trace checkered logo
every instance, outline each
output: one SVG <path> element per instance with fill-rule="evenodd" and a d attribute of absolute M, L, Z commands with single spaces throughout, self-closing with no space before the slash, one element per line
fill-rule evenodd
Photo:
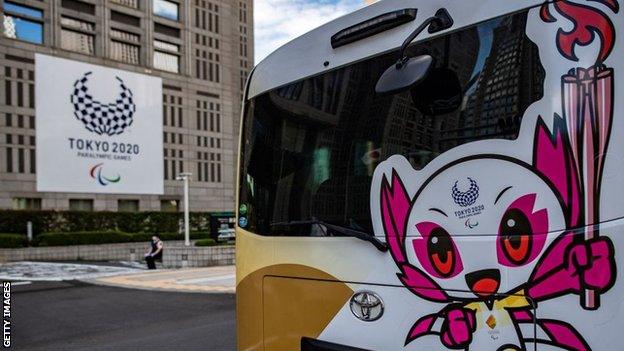
<path fill-rule="evenodd" d="M 470 185 L 468 190 L 463 192 L 458 189 L 458 181 L 455 182 L 452 188 L 452 195 L 454 202 L 458 205 L 462 207 L 466 207 L 474 204 L 479 196 L 479 188 L 475 180 L 469 177 L 468 176 L 468 180 Z"/>
<path fill-rule="evenodd" d="M 76 80 L 71 98 L 71 102 L 74 108 L 74 116 L 83 123 L 86 129 L 97 134 L 110 136 L 120 134 L 133 123 L 133 116 L 136 110 L 132 91 L 128 89 L 121 78 L 117 77 L 121 91 L 114 103 L 103 103 L 95 100 L 88 90 L 87 83 L 92 72 L 86 72 L 81 79 Z"/>

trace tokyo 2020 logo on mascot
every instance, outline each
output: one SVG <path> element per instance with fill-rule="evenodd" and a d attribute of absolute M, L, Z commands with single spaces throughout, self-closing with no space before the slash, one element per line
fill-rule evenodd
<path fill-rule="evenodd" d="M 437 312 L 416 316 L 410 329 L 405 331 L 405 346 L 425 338 L 439 342 L 440 349 L 516 351 L 536 349 L 585 351 L 603 349 L 578 329 L 579 317 L 575 322 L 566 317 L 575 314 L 589 317 L 583 323 L 593 324 L 592 315 L 605 308 L 620 309 L 620 305 L 601 306 L 601 296 L 613 289 L 617 275 L 614 240 L 599 226 L 604 173 L 614 121 L 615 69 L 608 66 L 608 59 L 615 45 L 615 27 L 610 16 L 619 13 L 619 5 L 616 0 L 560 1 L 544 4 L 540 10 L 541 26 L 558 27 L 552 45 L 539 40 L 540 55 L 557 55 L 544 65 L 548 76 L 561 70 L 556 63 L 569 62 L 571 68 L 559 75 L 560 85 L 556 92 L 546 90 L 544 99 L 527 110 L 515 153 L 496 147 L 510 141 L 483 141 L 460 147 L 440 156 L 421 171 L 415 171 L 403 156 L 392 156 L 378 166 L 374 176 L 371 196 L 373 221 L 380 224 L 396 268 L 399 281 L 417 297 L 436 307 Z M 583 67 L 576 51 L 598 46 L 591 63 Z M 562 301 L 556 314 L 537 307 L 558 300 Z M 559 98 L 560 110 L 539 107 L 553 104 Z M 573 296 L 577 303 L 569 304 Z"/>

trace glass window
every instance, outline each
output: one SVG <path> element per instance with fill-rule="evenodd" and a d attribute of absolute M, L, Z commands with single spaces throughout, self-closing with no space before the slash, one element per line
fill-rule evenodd
<path fill-rule="evenodd" d="M 141 21 L 142 20 L 138 17 L 130 15 L 116 11 L 111 10 L 111 18 L 110 16 L 111 21 L 120 23 L 136 27 L 140 27 Z"/>
<path fill-rule="evenodd" d="M 110 33 L 112 40 L 111 39 L 110 52 L 111 58 L 116 60 L 134 64 L 140 64 L 140 47 L 138 44 L 140 40 L 140 36 L 136 34 L 115 29 L 111 29 Z M 138 43 L 136 45 L 131 43 Z"/>
<path fill-rule="evenodd" d="M 91 4 L 83 1 L 77 0 L 61 0 L 61 6 L 64 8 L 72 10 L 78 12 L 93 15 L 95 15 L 95 10 L 96 8 L 94 4 Z"/>
<path fill-rule="evenodd" d="M 121 212 L 138 212 L 139 210 L 139 200 L 124 199 L 120 199 L 119 201 L 118 199 L 118 211 Z"/>
<path fill-rule="evenodd" d="M 126 6 L 134 8 L 138 8 L 138 0 L 112 0 L 113 2 Z"/>
<path fill-rule="evenodd" d="M 154 42 L 154 47 L 157 49 L 178 53 L 179 51 L 179 47 L 178 45 L 162 41 L 156 40 Z"/>
<path fill-rule="evenodd" d="M 93 31 L 95 30 L 95 26 L 93 23 L 84 21 L 69 17 L 63 16 L 61 18 L 61 25 L 65 27 L 71 27 L 75 29 L 87 31 Z"/>
<path fill-rule="evenodd" d="M 69 209 L 72 211 L 93 211 L 93 200 L 91 199 L 69 199 Z"/>
<path fill-rule="evenodd" d="M 94 40 L 94 35 L 88 34 L 67 29 L 61 29 L 61 48 L 68 50 L 93 55 L 95 51 Z"/>
<path fill-rule="evenodd" d="M 423 83 L 407 91 L 385 96 L 375 94 L 375 86 L 382 73 L 396 61 L 397 53 L 392 52 L 288 85 L 257 96 L 247 104 L 243 130 L 243 152 L 241 156 L 240 203 L 246 205 L 247 229 L 263 235 L 314 235 L 318 228 L 296 225 L 286 226 L 280 223 L 316 219 L 372 233 L 369 195 L 373 172 L 380 162 L 395 154 L 404 155 L 415 169 L 421 169 L 441 153 L 459 145 L 476 140 L 497 138 L 512 139 L 517 138 L 523 113 L 530 104 L 543 96 L 544 70 L 539 60 L 538 49 L 525 35 L 527 16 L 526 12 L 492 20 L 411 46 L 408 51 L 410 56 L 425 54 L 434 56 L 435 67 Z M 506 87 L 495 88 L 487 84 L 498 77 L 505 83 L 518 76 L 517 89 L 508 92 Z M 497 60 L 503 53 L 504 47 L 517 56 L 519 61 Z M 487 111 L 487 107 L 495 100 L 499 101 L 500 112 Z M 510 99 L 494 98 L 495 93 Z"/>
<path fill-rule="evenodd" d="M 153 3 L 154 11 L 153 11 L 155 15 L 177 21 L 179 18 L 179 6 L 177 3 L 165 0 L 154 0 Z"/>
<path fill-rule="evenodd" d="M 69 17 L 63 16 L 61 18 L 61 46 L 63 49 L 92 55 L 95 53 L 95 37 L 94 33 L 95 27 L 94 23 L 84 21 Z"/>
<path fill-rule="evenodd" d="M 23 5 L 5 1 L 4 4 L 4 12 L 10 12 L 17 15 L 21 15 L 29 17 L 43 19 L 43 11 L 41 10 L 29 7 Z"/>
<path fill-rule="evenodd" d="M 41 199 L 39 198 L 13 198 L 12 201 L 14 210 L 41 210 Z"/>
<path fill-rule="evenodd" d="M 116 29 L 111 29 L 110 32 L 111 37 L 116 39 L 137 43 L 139 43 L 140 40 L 140 36 L 136 34 Z"/>
<path fill-rule="evenodd" d="M 43 11 L 38 9 L 18 4 L 5 1 L 4 3 L 3 26 L 3 33 L 5 37 L 16 39 L 38 44 L 43 44 L 43 22 L 39 21 L 43 19 Z"/>
<path fill-rule="evenodd" d="M 179 200 L 161 200 L 161 211 L 166 212 L 178 212 L 179 204 Z"/>
<path fill-rule="evenodd" d="M 176 38 L 180 38 L 180 29 L 178 28 L 173 27 L 165 25 L 158 23 L 154 23 L 154 33 L 157 33 Z"/>
<path fill-rule="evenodd" d="M 179 46 L 177 45 L 161 41 L 155 40 L 154 43 L 155 50 L 154 53 L 154 68 L 159 69 L 165 71 L 177 73 L 179 72 Z"/>
<path fill-rule="evenodd" d="M 115 60 L 121 61 L 133 64 L 140 64 L 139 53 L 139 46 L 117 41 L 113 40 L 111 42 L 111 58 Z"/>

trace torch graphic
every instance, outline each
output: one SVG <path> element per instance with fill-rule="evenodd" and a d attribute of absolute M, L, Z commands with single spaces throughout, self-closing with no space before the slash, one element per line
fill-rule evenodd
<path fill-rule="evenodd" d="M 569 73 L 562 77 L 563 113 L 567 124 L 570 145 L 582 196 L 580 207 L 584 239 L 588 241 L 598 237 L 599 233 L 598 225 L 599 221 L 601 179 L 611 130 L 613 115 L 613 90 L 614 86 L 613 69 L 600 64 L 587 69 L 581 68 L 572 69 Z M 596 309 L 600 306 L 599 295 L 590 288 L 581 293 L 581 305 L 586 309 Z"/>

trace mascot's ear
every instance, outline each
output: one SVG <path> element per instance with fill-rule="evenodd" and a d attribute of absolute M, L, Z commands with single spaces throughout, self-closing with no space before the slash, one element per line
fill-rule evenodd
<path fill-rule="evenodd" d="M 387 243 L 393 257 L 397 263 L 403 263 L 407 262 L 405 250 L 406 223 L 410 206 L 409 196 L 402 181 L 394 168 L 392 174 L 391 185 L 388 181 L 385 175 L 383 176 L 380 193 L 380 205 L 383 225 Z"/>
<path fill-rule="evenodd" d="M 533 164 L 536 170 L 547 179 L 547 180 L 556 190 L 556 194 L 560 201 L 563 207 L 568 227 L 572 227 L 578 225 L 580 214 L 580 195 L 578 175 L 570 147 L 565 120 L 556 114 L 553 121 L 553 130 L 552 134 L 540 115 L 536 125 L 534 141 Z"/>
<path fill-rule="evenodd" d="M 405 247 L 407 223 L 411 202 L 408 194 L 402 181 L 396 171 L 393 169 L 390 183 L 385 176 L 383 177 L 380 192 L 380 204 L 382 220 L 387 243 L 392 256 L 400 271 L 397 275 L 400 280 L 410 291 L 424 299 L 441 302 L 447 302 L 449 299 L 445 292 L 429 277 L 423 272 L 409 263 Z"/>

